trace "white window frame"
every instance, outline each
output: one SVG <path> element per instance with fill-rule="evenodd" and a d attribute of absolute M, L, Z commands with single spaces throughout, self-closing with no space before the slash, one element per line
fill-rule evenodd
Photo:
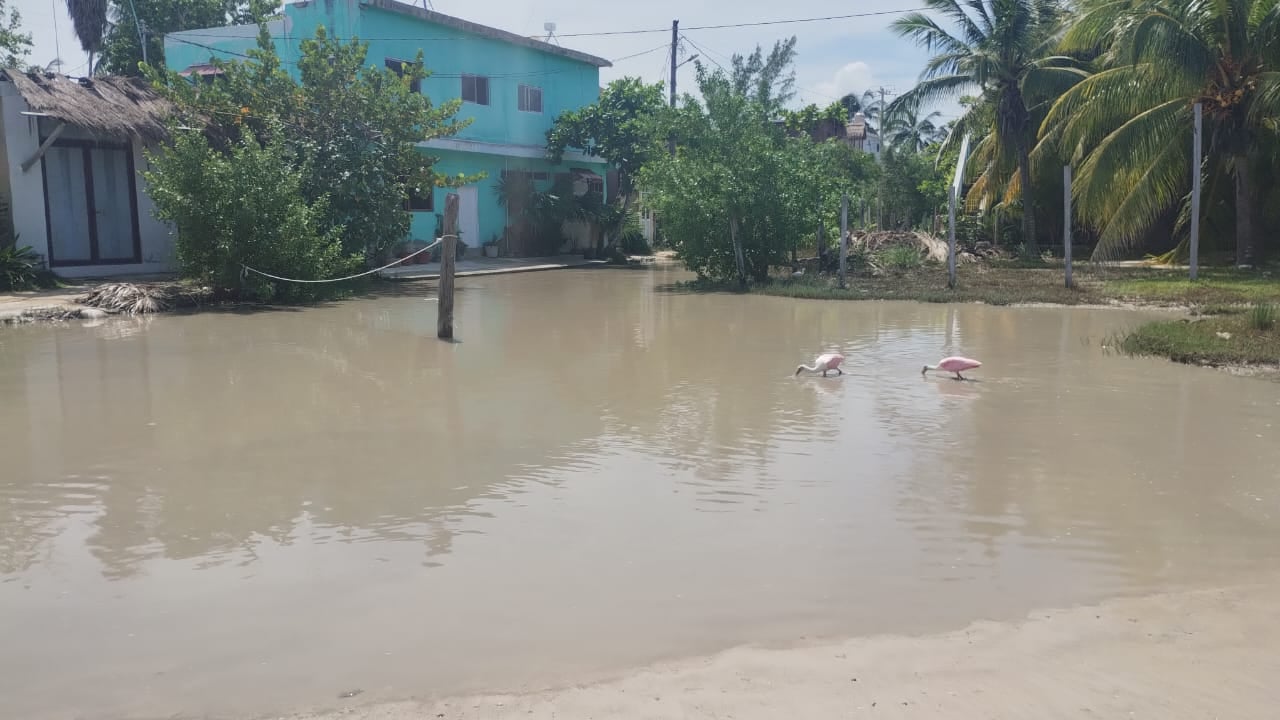
<path fill-rule="evenodd" d="M 542 87 L 524 84 L 518 85 L 518 111 L 538 114 L 542 113 L 544 108 Z M 536 96 L 537 100 L 537 108 L 533 109 L 532 99 Z"/>

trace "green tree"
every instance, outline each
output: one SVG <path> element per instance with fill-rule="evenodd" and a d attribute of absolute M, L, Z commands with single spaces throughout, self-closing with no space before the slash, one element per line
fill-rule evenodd
<path fill-rule="evenodd" d="M 454 134 L 468 123 L 454 118 L 461 105 L 456 99 L 435 107 L 428 98 L 410 88 L 428 75 L 420 51 L 414 63 L 406 63 L 402 74 L 366 63 L 367 45 L 354 38 L 349 44 L 329 37 L 322 27 L 313 38 L 301 41 L 297 81 L 285 71 L 264 26 L 248 61 L 216 62 L 224 74 L 209 84 L 194 84 L 172 72 L 149 71 L 149 75 L 194 123 L 206 118 L 209 133 L 216 138 L 237 138 L 247 132 L 256 135 L 263 145 L 278 126 L 292 166 L 300 173 L 300 190 L 308 205 L 328 197 L 321 216 L 322 232 L 341 227 L 344 251 L 375 258 L 408 236 L 410 216 L 403 206 L 410 192 L 425 193 L 438 186 L 472 181 L 477 178 L 441 176 L 432 169 L 435 159 L 420 152 L 417 143 Z"/>
<path fill-rule="evenodd" d="M 0 0 L 0 61 L 4 68 L 17 68 L 22 66 L 32 46 L 32 39 L 31 34 L 21 32 L 21 16 L 17 8 L 10 8 L 6 16 L 5 9 L 6 0 Z"/>
<path fill-rule="evenodd" d="M 731 69 L 729 77 L 734 92 L 752 101 L 765 119 L 772 119 L 780 113 L 787 103 L 795 97 L 795 79 L 794 62 L 796 55 L 796 36 L 777 41 L 767 56 L 759 45 L 748 55 L 734 54 L 731 59 Z"/>
<path fill-rule="evenodd" d="M 137 76 L 143 74 L 138 65 L 143 59 L 139 35 L 146 40 L 148 63 L 156 67 L 164 67 L 163 35 L 179 31 L 238 24 L 251 24 L 260 22 L 274 12 L 278 4 L 275 0 L 115 0 L 110 7 L 110 15 L 113 21 L 106 32 L 102 48 L 102 66 L 108 73 Z"/>
<path fill-rule="evenodd" d="M 257 274 L 245 272 L 241 263 L 265 272 L 303 279 L 324 279 L 354 270 L 361 257 L 342 252 L 341 227 L 328 224 L 327 196 L 306 200 L 302 191 L 304 173 L 292 166 L 280 126 L 270 122 L 262 133 L 265 142 L 246 132 L 225 151 L 213 148 L 203 133 L 176 131 L 174 142 L 159 152 L 149 153 L 147 178 L 157 217 L 177 227 L 176 255 L 183 272 L 235 297 L 263 300 L 307 300 L 319 289 L 314 284 L 276 283 Z"/>
<path fill-rule="evenodd" d="M 1221 0 L 1198 2 L 1089 2 L 1079 22 L 1064 37 L 1064 50 L 1084 52 L 1101 49 L 1103 69 L 1060 96 L 1044 122 L 1041 134 L 1077 151 L 1078 167 L 1073 191 L 1079 214 L 1102 229 L 1095 255 L 1108 258 L 1143 241 L 1157 220 L 1170 213 L 1185 212 L 1191 180 L 1187 150 L 1195 102 L 1204 108 L 1206 188 L 1232 187 L 1237 263 L 1250 266 L 1260 259 L 1262 234 L 1258 226 L 1263 188 L 1255 178 L 1274 169 L 1277 145 L 1276 118 L 1280 116 L 1280 5 L 1274 0 Z"/>
<path fill-rule="evenodd" d="M 1022 216 L 1023 241 L 1028 251 L 1034 252 L 1037 242 L 1030 152 L 1037 136 L 1030 106 L 1056 97 L 1066 88 L 1085 77 L 1073 58 L 1053 56 L 1050 51 L 1063 13 L 1057 0 L 924 0 L 924 4 L 954 26 L 954 31 L 943 28 L 932 16 L 912 12 L 893 22 L 892 27 L 899 36 L 908 37 L 935 54 L 927 62 L 918 85 L 894 102 L 894 106 L 926 106 L 936 100 L 977 89 L 984 103 L 992 108 L 990 128 L 977 128 L 971 118 L 961 118 L 961 131 L 974 131 L 990 137 L 996 166 L 1011 165 L 1016 168 L 1016 184 L 1009 189 L 1019 194 L 1024 206 Z"/>
<path fill-rule="evenodd" d="M 668 107 L 662 97 L 662 84 L 645 84 L 640 78 L 624 77 L 609 84 L 596 103 L 579 109 L 562 112 L 547 134 L 547 151 L 553 162 L 560 163 L 566 149 L 575 148 L 607 160 L 618 170 L 621 214 L 625 219 L 630 210 L 636 176 L 642 167 L 664 151 L 659 133 L 659 119 Z"/>
<path fill-rule="evenodd" d="M 74 31 L 83 49 L 88 55 L 88 74 L 92 75 L 96 69 L 95 58 L 101 51 L 108 26 L 108 0 L 66 0 L 67 9 L 73 24 Z"/>
<path fill-rule="evenodd" d="M 801 238 L 813 237 L 820 222 L 828 222 L 838 207 L 838 196 L 854 187 L 866 166 L 859 163 L 852 148 L 837 141 L 813 143 L 807 135 L 787 138 L 782 129 L 764 119 L 769 116 L 751 86 L 735 83 L 731 75 L 719 70 L 710 73 L 701 63 L 696 63 L 701 102 L 688 96 L 668 125 L 678 144 L 675 158 L 662 153 L 642 169 L 641 184 L 663 221 L 664 231 L 685 264 L 702 278 L 735 279 L 743 286 L 750 280 L 765 281 L 770 266 L 784 263 Z"/>

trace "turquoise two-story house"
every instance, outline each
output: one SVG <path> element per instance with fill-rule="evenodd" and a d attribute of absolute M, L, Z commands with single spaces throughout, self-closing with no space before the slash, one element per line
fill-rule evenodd
<path fill-rule="evenodd" d="M 437 171 L 446 174 L 486 174 L 476 185 L 435 190 L 432 196 L 406 201 L 413 216 L 411 235 L 414 240 L 434 237 L 448 191 L 459 193 L 459 230 L 470 252 L 493 239 L 502 239 L 510 220 L 494 189 L 504 173 L 527 173 L 543 188 L 559 173 L 573 173 L 576 187 L 605 191 L 606 162 L 580 153 L 567 153 L 558 166 L 545 160 L 546 133 L 559 113 L 591 104 L 599 98 L 599 68 L 611 66 L 609 60 L 393 0 L 299 0 L 285 5 L 283 16 L 266 24 L 281 58 L 295 73 L 300 44 L 322 25 L 330 35 L 347 41 L 354 37 L 369 44 L 368 61 L 394 69 L 404 62 L 412 62 L 421 48 L 430 75 L 419 87 L 435 104 L 461 97 L 463 104 L 458 116 L 473 121 L 455 137 L 434 139 L 423 144 L 422 151 L 438 158 Z M 211 57 L 235 61 L 257 45 L 258 26 L 231 26 L 170 33 L 165 38 L 166 63 L 172 70 L 206 72 Z M 521 247 L 505 247 L 519 255 Z"/>

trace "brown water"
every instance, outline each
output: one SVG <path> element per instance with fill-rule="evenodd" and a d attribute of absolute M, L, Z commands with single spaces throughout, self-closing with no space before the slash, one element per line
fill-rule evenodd
<path fill-rule="evenodd" d="M 418 293 L 302 310 L 123 319 L 92 326 L 24 327 L 0 333 L 0 718 L 232 717 L 384 699 L 570 682 L 662 658 L 710 652 L 741 643 L 786 643 L 817 635 L 928 631 L 1112 596 L 1223 582 L 1280 565 L 1280 384 L 1104 353 L 1101 341 L 1144 317 L 1120 311 L 804 301 L 667 293 L 673 272 L 587 270 L 470 279 L 460 283 L 457 345 L 434 339 L 435 305 Z M 955 352 L 984 359 L 976 384 L 919 376 L 919 366 Z M 834 347 L 850 357 L 844 378 L 791 377 L 796 364 Z"/>

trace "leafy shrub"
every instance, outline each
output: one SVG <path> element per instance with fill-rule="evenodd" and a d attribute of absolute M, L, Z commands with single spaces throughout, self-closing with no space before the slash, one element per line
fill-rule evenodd
<path fill-rule="evenodd" d="M 630 255 L 652 255 L 652 249 L 646 240 L 639 220 L 635 213 L 631 211 L 622 221 L 622 225 L 619 231 L 618 244 L 623 252 Z"/>
<path fill-rule="evenodd" d="M 172 224 L 176 231 L 177 258 L 183 272 L 243 299 L 295 301 L 311 299 L 331 289 L 331 285 L 278 282 L 245 271 L 241 263 L 267 273 L 306 280 L 324 279 L 351 273 L 360 265 L 360 256 L 343 253 L 340 227 L 321 230 L 328 208 L 326 196 L 308 204 L 301 191 L 301 173 L 290 166 L 284 144 L 274 135 L 264 145 L 247 132 L 225 153 L 213 149 L 202 133 L 177 131 L 172 145 L 148 156 L 152 169 L 146 174 L 158 218 Z"/>
<path fill-rule="evenodd" d="M 0 290 L 23 290 L 38 286 L 40 273 L 40 263 L 38 254 L 30 247 L 0 246 Z"/>

